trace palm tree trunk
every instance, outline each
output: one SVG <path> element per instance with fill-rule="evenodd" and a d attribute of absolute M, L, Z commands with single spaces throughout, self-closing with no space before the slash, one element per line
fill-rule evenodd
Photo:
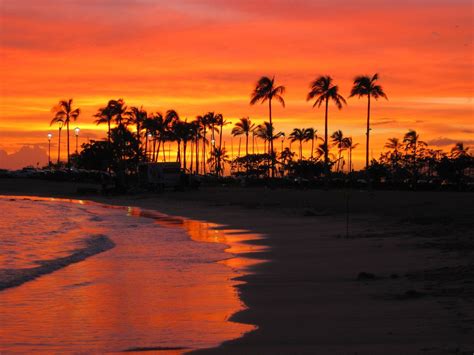
<path fill-rule="evenodd" d="M 203 174 L 206 175 L 206 133 L 207 133 L 205 128 L 204 127 L 203 136 L 203 153 L 202 151 L 203 159 Z"/>
<path fill-rule="evenodd" d="M 70 148 L 69 131 L 69 118 L 68 116 L 66 121 L 67 129 L 67 167 L 70 168 Z"/>
<path fill-rule="evenodd" d="M 223 120 L 220 126 L 219 140 L 219 151 L 222 152 L 222 143 L 223 125 Z M 217 161 L 218 160 L 217 164 L 218 168 L 218 171 L 216 171 L 217 176 L 220 172 L 221 168 L 221 153 L 220 155 L 219 153 Z"/>
<path fill-rule="evenodd" d="M 148 149 L 148 132 L 146 129 L 145 136 L 145 161 L 149 160 L 147 159 Z"/>
<path fill-rule="evenodd" d="M 176 161 L 180 163 L 181 163 L 181 142 L 179 139 L 177 143 L 178 144 L 177 147 L 177 154 Z"/>
<path fill-rule="evenodd" d="M 312 137 L 311 148 L 311 160 L 313 160 L 314 156 L 313 154 L 314 150 L 314 137 Z"/>
<path fill-rule="evenodd" d="M 187 165 L 186 162 L 187 141 L 185 139 L 183 142 L 183 163 L 184 171 L 186 172 Z"/>
<path fill-rule="evenodd" d="M 195 166 L 195 171 L 198 176 L 199 172 L 199 139 L 200 138 L 196 137 L 195 148 L 196 157 Z"/>
<path fill-rule="evenodd" d="M 255 154 L 255 135 L 253 131 L 252 134 L 252 154 Z"/>
<path fill-rule="evenodd" d="M 368 96 L 368 102 L 367 117 L 367 121 L 366 140 L 366 169 L 368 172 L 369 162 L 369 144 L 370 126 L 370 93 Z"/>
<path fill-rule="evenodd" d="M 60 158 L 61 142 L 61 133 L 62 127 L 59 127 L 58 138 L 58 155 L 57 162 L 58 166 L 60 162 Z"/>
<path fill-rule="evenodd" d="M 249 155 L 248 150 L 248 144 L 249 134 L 248 132 L 244 133 L 246 134 L 246 156 L 247 156 Z"/>
<path fill-rule="evenodd" d="M 349 151 L 349 173 L 353 172 L 352 171 L 352 148 L 350 148 Z"/>
<path fill-rule="evenodd" d="M 302 140 L 300 140 L 299 143 L 300 143 L 299 145 L 300 161 L 304 160 L 303 159 L 302 152 Z"/>
<path fill-rule="evenodd" d="M 269 119 L 270 125 L 272 130 L 270 140 L 270 147 L 271 167 L 271 175 L 272 179 L 274 177 L 275 169 L 275 164 L 273 154 L 274 150 L 273 141 L 273 133 L 272 116 L 272 112 L 271 99 L 269 99 Z"/>
<path fill-rule="evenodd" d="M 191 139 L 190 152 L 190 166 L 189 170 L 191 174 L 193 172 L 194 156 L 194 140 Z"/>
<path fill-rule="evenodd" d="M 108 125 L 108 146 L 110 150 L 111 140 L 111 131 L 110 120 L 107 121 Z"/>
<path fill-rule="evenodd" d="M 326 100 L 325 109 L 325 139 L 324 143 L 325 151 L 325 158 L 324 156 L 325 162 L 326 170 L 328 170 L 328 128 L 328 107 L 329 99 L 327 96 Z"/>

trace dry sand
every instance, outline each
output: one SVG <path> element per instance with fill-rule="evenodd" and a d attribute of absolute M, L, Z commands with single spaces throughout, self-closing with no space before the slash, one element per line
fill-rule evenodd
<path fill-rule="evenodd" d="M 474 236 L 474 201 L 472 193 L 428 192 L 285 190 L 281 189 L 219 187 L 190 192 L 168 192 L 159 195 L 141 194 L 114 197 L 86 196 L 81 198 L 122 205 L 129 205 L 158 210 L 165 213 L 220 223 L 238 229 L 247 229 L 266 235 L 266 239 L 261 242 L 271 247 L 269 251 L 256 255 L 271 261 L 255 267 L 255 273 L 242 277 L 245 283 L 239 286 L 240 295 L 248 309 L 233 316 L 233 320 L 257 325 L 259 329 L 239 339 L 224 343 L 219 348 L 198 351 L 199 353 L 272 354 L 431 354 L 472 353 L 474 349 Z M 3 179 L 0 183 L 0 194 L 55 196 L 79 198 L 75 191 L 80 184 L 58 183 L 31 180 Z M 346 204 L 349 197 L 349 239 L 346 235 Z"/>

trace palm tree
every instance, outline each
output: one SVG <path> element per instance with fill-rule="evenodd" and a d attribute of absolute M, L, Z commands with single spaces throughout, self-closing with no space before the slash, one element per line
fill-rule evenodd
<path fill-rule="evenodd" d="M 249 135 L 255 128 L 255 126 L 248 117 L 243 117 L 237 122 L 232 130 L 231 134 L 234 136 L 238 136 L 243 135 L 245 134 L 246 140 L 246 154 L 248 157 L 249 153 L 248 149 L 249 143 Z"/>
<path fill-rule="evenodd" d="M 338 149 L 338 153 L 337 167 L 336 169 L 338 173 L 340 169 L 341 158 L 342 152 L 345 148 L 345 142 L 343 132 L 340 130 L 334 132 L 331 136 L 333 142 L 336 146 Z"/>
<path fill-rule="evenodd" d="M 349 164 L 349 168 L 348 173 L 352 172 L 352 152 L 359 144 L 360 143 L 355 143 L 354 145 L 352 137 L 345 137 L 344 140 L 344 147 L 349 150 L 348 157 Z"/>
<path fill-rule="evenodd" d="M 67 165 L 70 169 L 70 150 L 69 129 L 69 125 L 71 121 L 76 121 L 81 111 L 79 108 L 73 109 L 73 98 L 68 100 L 61 100 L 52 110 L 55 115 L 54 120 L 58 121 L 61 119 L 66 126 L 67 132 Z"/>
<path fill-rule="evenodd" d="M 98 112 L 93 116 L 97 118 L 94 122 L 97 125 L 103 124 L 107 124 L 107 137 L 108 145 L 110 148 L 110 146 L 111 123 L 114 118 L 115 114 L 114 105 L 114 100 L 110 100 L 106 106 L 98 109 Z"/>
<path fill-rule="evenodd" d="M 415 178 L 417 174 L 417 158 L 418 148 L 421 147 L 428 145 L 423 141 L 420 141 L 420 137 L 418 133 L 414 130 L 410 130 L 404 135 L 403 142 L 405 143 L 407 151 L 411 149 L 412 153 L 413 177 Z"/>
<path fill-rule="evenodd" d="M 118 126 L 122 125 L 126 115 L 128 111 L 128 109 L 126 105 L 124 100 L 121 98 L 117 100 L 110 100 L 108 106 L 110 106 L 114 116 L 115 122 Z"/>
<path fill-rule="evenodd" d="M 231 124 L 231 122 L 225 120 L 222 114 L 219 114 L 217 118 L 217 124 L 219 127 L 219 150 L 222 151 L 223 127 L 224 126 L 230 124 Z M 216 166 L 220 169 L 221 167 L 220 161 L 219 163 L 218 161 Z M 218 159 L 222 158 L 221 157 L 221 155 L 220 154 L 215 157 Z M 216 175 L 219 175 L 219 171 L 216 171 Z"/>
<path fill-rule="evenodd" d="M 295 127 L 289 136 L 290 141 L 293 142 L 298 141 L 299 143 L 299 161 L 303 160 L 302 142 L 306 140 L 306 129 L 304 128 L 300 129 Z"/>
<path fill-rule="evenodd" d="M 202 130 L 202 134 L 203 146 L 202 152 L 203 164 L 203 173 L 205 176 L 206 172 L 206 147 L 207 139 L 206 137 L 207 133 L 207 129 L 209 126 L 208 115 L 206 114 L 204 115 L 200 115 L 196 117 L 196 119 L 199 123 L 200 126 Z"/>
<path fill-rule="evenodd" d="M 64 122 L 61 117 L 55 116 L 50 123 L 50 127 L 51 126 L 56 123 L 58 123 L 58 152 L 57 163 L 59 166 L 60 161 L 60 157 L 61 139 L 61 132 L 64 125 Z"/>
<path fill-rule="evenodd" d="M 138 164 L 140 157 L 141 134 L 142 126 L 143 122 L 147 119 L 147 112 L 141 106 L 140 108 L 136 107 L 131 107 L 129 112 L 124 113 L 127 117 L 126 125 L 136 125 L 136 138 L 137 136 L 136 145 L 136 163 Z"/>
<path fill-rule="evenodd" d="M 367 96 L 368 100 L 367 117 L 366 140 L 366 171 L 369 166 L 369 146 L 370 124 L 371 96 L 376 100 L 381 97 L 382 97 L 388 100 L 387 96 L 380 85 L 376 84 L 379 77 L 377 73 L 371 77 L 367 75 L 363 76 L 357 76 L 354 80 L 353 86 L 349 98 L 357 95 L 360 99 L 360 97 Z"/>
<path fill-rule="evenodd" d="M 314 154 L 313 155 L 314 149 L 314 143 L 317 138 L 316 132 L 318 131 L 313 128 L 307 128 L 304 133 L 305 135 L 305 141 L 311 141 L 311 153 L 310 157 L 312 161 L 313 160 Z"/>
<path fill-rule="evenodd" d="M 402 149 L 402 145 L 399 139 L 395 137 L 393 137 L 388 139 L 386 145 L 385 143 L 385 148 L 391 149 L 392 151 L 390 155 L 394 166 L 398 169 L 398 162 L 400 158 L 400 150 Z"/>
<path fill-rule="evenodd" d="M 328 142 L 328 119 L 329 101 L 333 101 L 337 108 L 340 110 L 346 102 L 343 96 L 339 94 L 339 90 L 338 86 L 333 84 L 333 78 L 328 75 L 324 76 L 320 76 L 313 81 L 310 85 L 310 91 L 307 96 L 307 101 L 311 100 L 316 99 L 313 105 L 313 108 L 317 106 L 319 108 L 324 101 L 325 105 L 325 130 L 324 141 L 326 145 Z M 326 170 L 327 168 L 328 162 L 329 146 L 324 149 L 325 154 L 324 158 L 325 160 Z"/>
<path fill-rule="evenodd" d="M 275 99 L 281 103 L 284 108 L 285 106 L 285 102 L 282 95 L 284 94 L 286 90 L 284 86 L 276 86 L 274 76 L 271 80 L 269 77 L 263 76 L 258 81 L 254 90 L 251 95 L 251 99 L 250 104 L 253 105 L 259 102 L 263 103 L 268 101 L 269 105 L 269 124 L 273 129 L 272 116 L 272 100 Z M 274 177 L 275 171 L 273 153 L 274 155 L 273 141 L 273 137 L 270 140 L 270 151 L 272 158 L 272 177 Z"/>

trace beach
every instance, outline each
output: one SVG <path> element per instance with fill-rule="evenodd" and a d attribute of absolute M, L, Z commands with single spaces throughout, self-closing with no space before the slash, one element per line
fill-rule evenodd
<path fill-rule="evenodd" d="M 106 197 L 95 194 L 79 195 L 78 187 L 85 191 L 94 186 L 26 179 L 1 179 L 0 194 L 63 197 L 88 200 L 124 206 L 132 206 L 224 225 L 229 229 L 248 230 L 263 235 L 264 239 L 252 242 L 268 246 L 267 250 L 249 255 L 267 261 L 254 266 L 251 273 L 240 278 L 244 283 L 237 285 L 240 298 L 248 308 L 231 316 L 233 321 L 255 325 L 259 328 L 238 339 L 226 342 L 217 348 L 200 350 L 195 353 L 253 353 L 257 354 L 292 353 L 330 354 L 471 353 L 474 349 L 474 272 L 473 253 L 474 201 L 472 193 L 407 191 L 311 190 L 224 187 L 203 187 L 198 191 L 167 191 L 161 194 L 140 193 Z"/>

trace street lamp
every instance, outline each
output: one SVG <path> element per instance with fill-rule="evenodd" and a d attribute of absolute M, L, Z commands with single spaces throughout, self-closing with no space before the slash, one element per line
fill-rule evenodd
<path fill-rule="evenodd" d="M 53 133 L 49 133 L 47 134 L 48 142 L 48 166 L 51 166 L 51 140 L 53 135 L 51 134 Z"/>
<path fill-rule="evenodd" d="M 80 130 L 79 126 L 78 128 L 77 126 L 74 130 L 76 139 L 76 154 L 78 154 L 78 138 Z"/>

